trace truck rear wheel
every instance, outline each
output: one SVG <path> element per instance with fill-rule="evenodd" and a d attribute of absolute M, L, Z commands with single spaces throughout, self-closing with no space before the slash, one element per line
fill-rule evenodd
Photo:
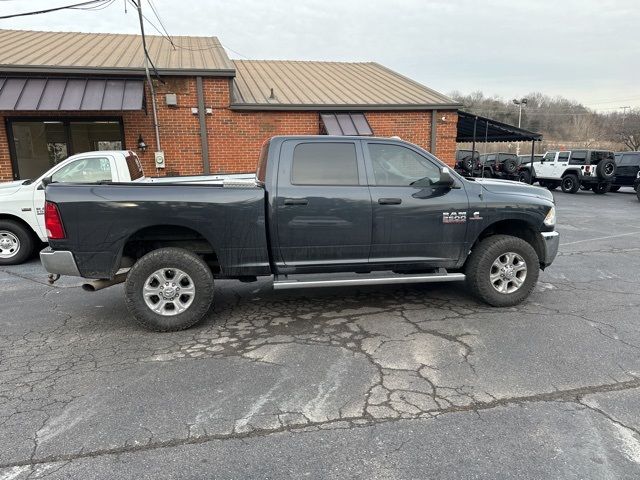
<path fill-rule="evenodd" d="M 16 221 L 10 220 L 0 220 L 0 265 L 13 265 L 22 263 L 28 259 L 33 252 L 35 242 L 31 232 L 25 227 Z"/>
<path fill-rule="evenodd" d="M 523 239 L 507 235 L 493 235 L 479 242 L 473 250 L 467 262 L 465 269 L 467 285 L 473 294 L 484 302 L 497 307 L 506 307 L 519 304 L 529 296 L 538 279 L 540 266 L 538 257 L 532 246 Z"/>
<path fill-rule="evenodd" d="M 208 311 L 213 301 L 214 283 L 212 272 L 204 261 L 194 253 L 178 248 L 161 248 L 148 253 L 137 261 L 128 274 L 125 285 L 125 303 L 138 322 L 150 330 L 165 332 L 182 330 L 190 327 L 202 319 Z"/>

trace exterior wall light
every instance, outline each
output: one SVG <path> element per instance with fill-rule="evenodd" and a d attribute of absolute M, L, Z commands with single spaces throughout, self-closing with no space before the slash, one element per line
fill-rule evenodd
<path fill-rule="evenodd" d="M 143 138 L 141 134 L 139 134 L 138 142 L 138 146 L 139 150 L 143 153 L 147 150 L 147 144 L 145 143 Z"/>

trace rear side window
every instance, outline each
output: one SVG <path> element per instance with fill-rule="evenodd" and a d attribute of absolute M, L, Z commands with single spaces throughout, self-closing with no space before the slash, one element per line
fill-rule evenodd
<path fill-rule="evenodd" d="M 574 165 L 583 165 L 586 163 L 587 153 L 586 151 L 572 151 L 571 154 L 569 164 Z"/>
<path fill-rule="evenodd" d="M 301 143 L 296 146 L 293 153 L 291 183 L 297 185 L 358 185 L 358 173 L 355 143 L 338 143 L 320 142 L 318 143 Z"/>
<path fill-rule="evenodd" d="M 141 178 L 143 175 L 143 170 L 139 158 L 134 154 L 131 151 L 125 158 L 131 181 Z"/>
<path fill-rule="evenodd" d="M 623 154 L 620 159 L 621 160 L 617 161 L 618 165 L 623 166 L 639 166 L 640 164 L 640 155 L 632 154 Z"/>
<path fill-rule="evenodd" d="M 257 173 L 257 177 L 258 181 L 263 183 L 265 182 L 268 156 L 269 151 L 270 141 L 266 140 L 263 144 L 260 153 L 258 163 Z"/>

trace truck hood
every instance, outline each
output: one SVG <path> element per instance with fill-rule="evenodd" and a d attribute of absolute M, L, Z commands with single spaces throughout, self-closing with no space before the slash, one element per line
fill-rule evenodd
<path fill-rule="evenodd" d="M 488 191 L 493 193 L 515 195 L 523 195 L 546 199 L 552 201 L 554 201 L 552 193 L 548 189 L 526 184 L 517 181 L 494 179 L 484 179 L 476 178 L 475 182 L 479 184 Z"/>
<path fill-rule="evenodd" d="M 17 180 L 19 181 L 4 182 L 0 183 L 0 196 L 6 196 L 11 195 L 15 193 L 20 190 L 23 185 L 24 180 Z"/>

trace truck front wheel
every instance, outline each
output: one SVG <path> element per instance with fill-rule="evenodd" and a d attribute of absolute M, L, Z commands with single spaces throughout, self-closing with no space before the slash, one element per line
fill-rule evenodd
<path fill-rule="evenodd" d="M 517 305 L 528 297 L 536 284 L 539 274 L 539 259 L 533 247 L 523 239 L 507 235 L 494 235 L 481 240 L 473 250 L 467 262 L 465 269 L 467 285 L 473 294 L 481 300 L 490 305 L 498 307 L 505 307 Z"/>
<path fill-rule="evenodd" d="M 162 332 L 183 330 L 195 324 L 205 316 L 213 302 L 214 282 L 212 272 L 205 262 L 196 254 L 180 248 L 161 248 L 146 254 L 135 263 L 128 274 L 125 286 L 125 298 L 126 304 L 138 323 L 152 330 Z"/>
<path fill-rule="evenodd" d="M 28 259 L 33 252 L 34 246 L 34 238 L 30 231 L 18 222 L 10 220 L 0 220 L 0 265 L 13 265 L 22 263 Z"/>

